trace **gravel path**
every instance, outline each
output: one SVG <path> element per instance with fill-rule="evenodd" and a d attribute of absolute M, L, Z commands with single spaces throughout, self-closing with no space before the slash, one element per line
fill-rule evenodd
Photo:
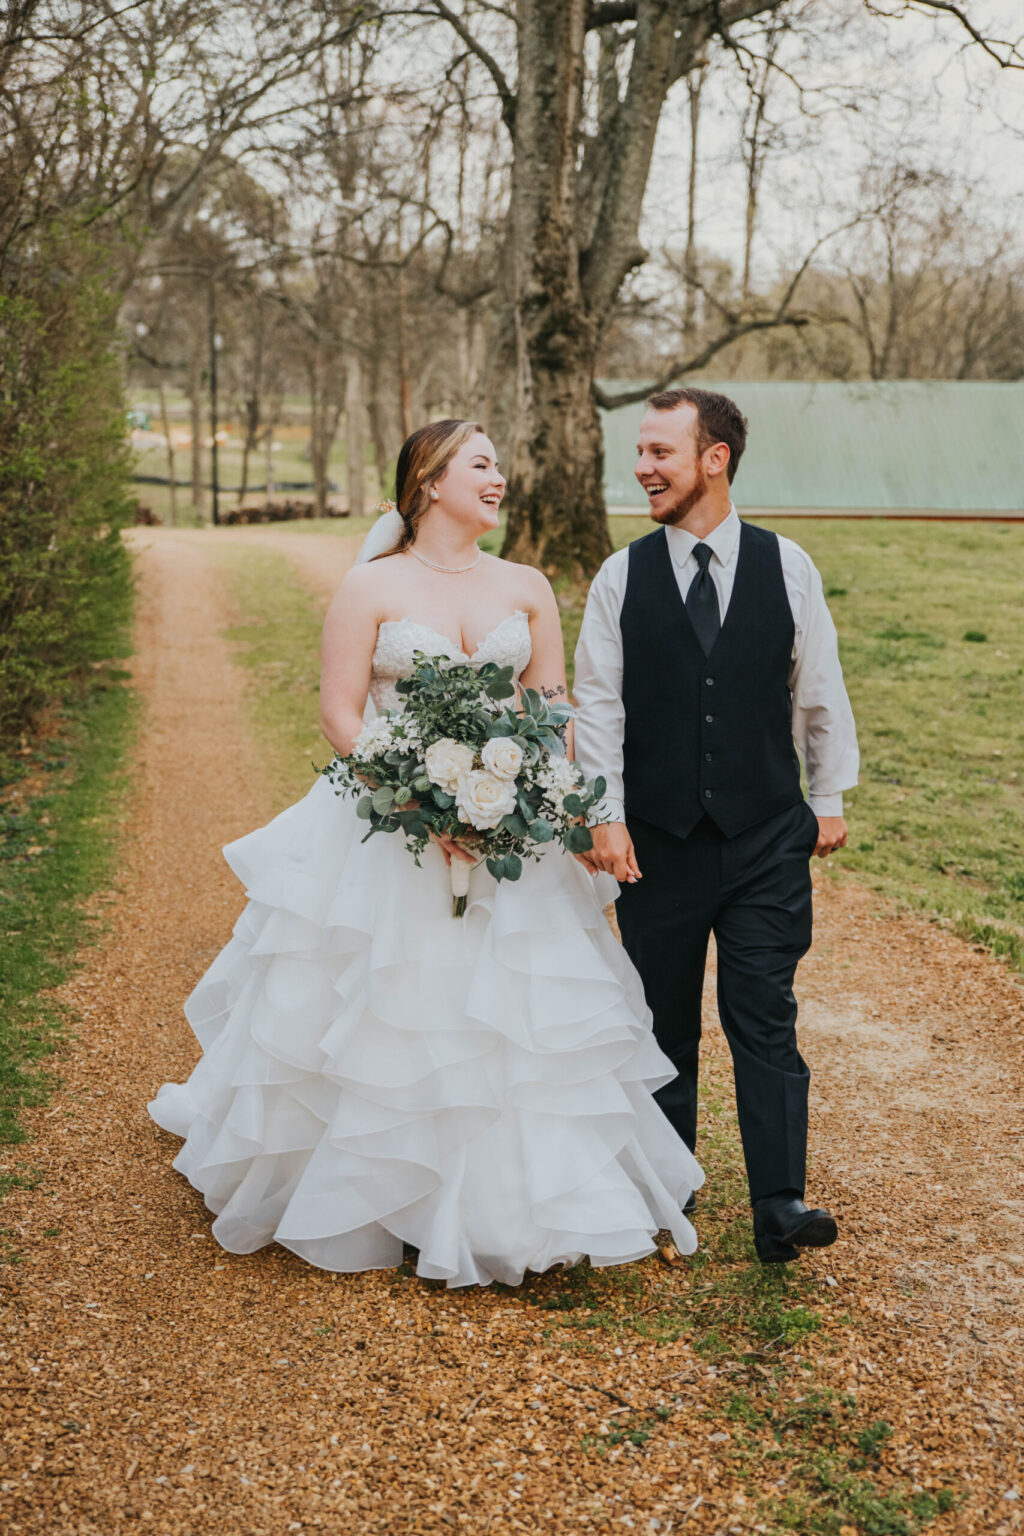
<path fill-rule="evenodd" d="M 255 775 L 236 776 L 230 766 L 256 750 L 244 710 L 244 684 L 218 634 L 232 619 L 210 540 L 243 537 L 278 550 L 326 597 L 353 554 L 350 540 L 263 530 L 136 533 L 141 589 L 134 677 L 147 705 L 109 937 L 66 991 L 83 1018 L 51 1104 L 27 1117 L 33 1140 L 7 1160 L 37 1164 L 42 1181 L 7 1198 L 0 1219 L 22 1262 L 1 1264 L 0 1419 L 6 1456 L 0 1475 L 0 1528 L 56 1536 L 118 1536 L 123 1531 L 270 1536 L 285 1532 L 573 1532 L 605 1528 L 714 1533 L 767 1530 L 724 1403 L 731 1366 L 706 1360 L 687 1331 L 673 1341 L 552 1327 L 559 1277 L 538 1282 L 531 1292 L 445 1292 L 395 1273 L 334 1277 L 310 1269 L 281 1249 L 235 1258 L 215 1247 L 201 1200 L 169 1166 L 177 1142 L 153 1127 L 144 1106 L 161 1080 L 187 1075 L 196 1054 L 180 1003 L 228 935 L 241 901 L 219 848 L 275 812 Z M 817 945 L 801 971 L 803 1045 L 813 1070 L 814 1197 L 831 1203 L 843 1223 L 840 1245 L 803 1265 L 836 1319 L 801 1347 L 823 1382 L 852 1393 L 864 1417 L 894 1426 L 881 1476 L 955 1487 L 964 1500 L 934 1530 L 1008 1534 L 1024 1527 L 1019 1414 L 1024 1288 L 1024 1205 L 1020 1174 L 1022 988 L 986 955 L 925 923 L 884 912 L 852 884 L 819 879 Z M 580 1446 L 626 1405 L 664 1404 L 672 1391 L 671 1424 L 641 1445 L 619 1444 L 599 1455 Z M 694 1275 L 653 1261 L 633 1267 L 637 1289 L 662 1308 L 689 1296 Z M 708 1072 L 727 1082 L 720 1032 L 709 1032 Z"/>

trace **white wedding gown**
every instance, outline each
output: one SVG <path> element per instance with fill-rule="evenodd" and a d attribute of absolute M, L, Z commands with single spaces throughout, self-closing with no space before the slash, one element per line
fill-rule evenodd
<path fill-rule="evenodd" d="M 697 1237 L 680 1208 L 704 1176 L 650 1095 L 674 1073 L 654 1041 L 638 975 L 609 930 L 602 907 L 616 892 L 609 876 L 595 881 L 556 844 L 526 865 L 520 881 L 496 883 L 483 866 L 473 873 L 466 916 L 452 919 L 448 872 L 439 849 L 430 847 L 418 869 L 398 835 L 376 834 L 367 842 L 353 802 L 320 777 L 305 798 L 224 851 L 250 897 L 229 942 L 190 995 L 185 1011 L 204 1053 L 186 1084 L 165 1084 L 149 1107 L 158 1125 L 185 1139 L 173 1165 L 205 1196 L 219 1244 L 240 1254 L 276 1241 L 324 1270 L 353 1271 L 399 1265 L 405 1242 L 418 1249 L 417 1273 L 455 1285 L 521 1282 L 524 1273 L 589 1257 L 594 1265 L 622 1264 L 651 1253 L 659 1229 L 669 1229 L 680 1252 L 693 1252 Z M 409 618 L 380 625 L 370 692 L 377 709 L 401 707 L 394 682 L 412 671 L 414 650 L 523 669 L 531 656 L 528 617 L 520 612 L 500 622 L 469 659 L 446 638 Z"/>

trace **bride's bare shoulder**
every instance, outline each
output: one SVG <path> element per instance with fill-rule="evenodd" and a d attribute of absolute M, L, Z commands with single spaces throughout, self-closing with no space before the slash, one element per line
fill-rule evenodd
<path fill-rule="evenodd" d="M 361 564 L 352 565 L 343 580 L 353 586 L 372 586 L 382 584 L 393 579 L 397 572 L 405 567 L 407 563 L 400 554 L 395 553 L 380 556 Z"/>
<path fill-rule="evenodd" d="M 549 581 L 542 571 L 530 565 L 496 557 L 490 557 L 501 570 L 502 577 L 519 595 L 525 606 L 534 609 L 537 605 L 552 600 L 553 592 Z"/>
<path fill-rule="evenodd" d="M 353 598 L 361 594 L 369 596 L 394 587 L 395 579 L 405 569 L 407 562 L 398 555 L 386 555 L 362 564 L 352 566 L 342 580 L 339 589 Z"/>
<path fill-rule="evenodd" d="M 398 555 L 388 555 L 359 565 L 355 565 L 345 574 L 336 590 L 330 606 L 331 615 L 347 614 L 350 618 L 379 617 L 387 608 L 389 599 L 394 593 L 396 581 L 405 564 Z"/>

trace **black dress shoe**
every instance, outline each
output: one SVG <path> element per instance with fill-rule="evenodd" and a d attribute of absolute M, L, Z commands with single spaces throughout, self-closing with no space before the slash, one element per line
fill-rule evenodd
<path fill-rule="evenodd" d="M 684 1215 L 690 1216 L 696 1211 L 696 1191 L 691 1191 L 682 1209 Z"/>
<path fill-rule="evenodd" d="M 797 1258 L 801 1247 L 825 1247 L 835 1242 L 838 1234 L 837 1224 L 830 1213 L 823 1209 L 809 1209 L 799 1197 L 788 1195 L 777 1195 L 753 1202 L 753 1212 L 755 1248 L 762 1263 L 789 1262 Z"/>

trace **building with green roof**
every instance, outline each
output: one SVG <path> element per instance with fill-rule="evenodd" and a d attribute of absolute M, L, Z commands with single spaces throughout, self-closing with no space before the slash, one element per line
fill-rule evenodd
<path fill-rule="evenodd" d="M 744 512 L 807 515 L 919 515 L 1024 518 L 1024 383 L 984 382 L 736 382 L 706 384 L 735 398 L 749 421 L 748 445 L 734 485 L 736 504 Z M 636 434 L 645 407 L 639 404 L 603 413 L 607 502 L 612 511 L 647 510 L 634 477 Z M 633 385 L 610 380 L 603 385 L 610 393 Z"/>

